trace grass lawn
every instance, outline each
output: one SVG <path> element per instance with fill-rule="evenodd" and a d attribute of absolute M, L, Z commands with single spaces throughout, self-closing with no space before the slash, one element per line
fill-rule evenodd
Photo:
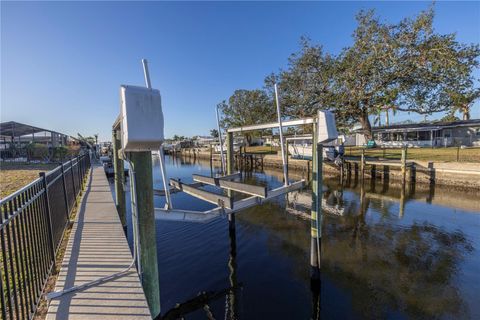
<path fill-rule="evenodd" d="M 458 154 L 458 161 L 463 162 L 480 162 L 480 147 L 463 149 L 455 147 L 450 147 L 446 148 L 409 148 L 407 151 L 407 159 L 410 160 L 429 161 L 452 162 L 457 161 L 457 152 Z M 399 148 L 383 149 L 379 148 L 373 149 L 365 149 L 365 155 L 368 157 L 372 157 L 390 159 L 401 159 L 401 149 Z M 246 147 L 246 153 L 269 154 L 276 154 L 280 147 L 260 146 Z M 361 147 L 345 147 L 345 152 L 347 156 L 360 156 L 363 148 Z"/>
<path fill-rule="evenodd" d="M 262 146 L 250 146 L 252 147 L 247 147 L 245 148 L 247 153 L 268 154 L 277 154 L 277 151 L 280 150 L 280 147 Z"/>
<path fill-rule="evenodd" d="M 480 162 L 480 148 L 470 148 L 462 149 L 455 147 L 449 147 L 447 148 L 409 148 L 407 151 L 407 159 L 410 160 L 429 161 L 452 162 L 457 161 L 457 152 L 458 154 L 458 161 L 465 162 Z M 365 155 L 368 157 L 377 157 L 389 159 L 401 159 L 401 149 L 397 148 L 387 149 L 376 148 L 374 149 L 365 149 Z M 346 147 L 345 152 L 346 156 L 360 156 L 363 148 L 361 147 Z"/>
<path fill-rule="evenodd" d="M 20 163 L 16 163 L 0 162 L 0 198 L 3 198 L 9 195 L 39 177 L 39 172 L 52 170 L 52 169 L 59 165 L 57 164 L 36 164 Z"/>

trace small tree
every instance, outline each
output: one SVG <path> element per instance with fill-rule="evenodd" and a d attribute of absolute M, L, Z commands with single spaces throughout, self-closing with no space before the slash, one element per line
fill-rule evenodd
<path fill-rule="evenodd" d="M 210 132 L 211 137 L 216 138 L 218 138 L 219 134 L 217 129 L 211 129 Z"/>

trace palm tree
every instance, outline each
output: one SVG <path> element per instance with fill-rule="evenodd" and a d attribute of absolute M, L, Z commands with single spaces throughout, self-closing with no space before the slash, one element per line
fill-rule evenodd
<path fill-rule="evenodd" d="M 480 88 L 468 87 L 470 88 L 464 89 L 463 91 L 453 92 L 455 91 L 450 92 L 450 97 L 453 101 L 452 112 L 454 113 L 458 111 L 463 115 L 462 118 L 464 120 L 470 120 L 470 111 L 471 107 L 477 98 L 478 99 L 480 96 Z"/>

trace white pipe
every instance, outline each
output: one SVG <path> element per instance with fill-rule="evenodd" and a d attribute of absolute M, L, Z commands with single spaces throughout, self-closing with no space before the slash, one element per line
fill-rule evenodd
<path fill-rule="evenodd" d="M 225 161 L 224 157 L 223 148 L 223 143 L 221 131 L 220 120 L 218 106 L 217 104 L 216 109 L 216 116 L 217 120 L 218 134 L 220 146 L 221 160 L 221 167 L 222 175 L 224 175 L 226 174 L 225 169 L 225 165 L 224 161 Z"/>
<path fill-rule="evenodd" d="M 130 179 L 130 187 L 131 199 L 132 205 L 131 203 L 132 217 L 132 223 L 134 239 L 134 246 L 133 250 L 135 251 L 134 255 L 139 258 L 140 257 L 140 253 L 141 247 L 140 249 L 139 235 L 138 218 L 136 184 L 136 176 L 135 169 L 130 160 L 126 157 L 124 157 L 129 164 L 130 174 L 129 173 Z M 142 274 L 141 261 L 138 259 L 137 266 L 137 271 L 141 281 L 142 279 Z"/>
<path fill-rule="evenodd" d="M 166 198 L 166 203 L 165 205 L 166 209 L 171 209 L 172 207 L 170 192 L 166 178 L 166 172 L 165 165 L 164 160 L 165 162 L 164 156 L 163 145 L 160 145 L 159 151 L 160 167 Z M 147 88 L 151 89 L 151 84 L 148 67 L 148 63 L 146 59 L 142 59 L 142 63 L 144 72 L 145 81 Z"/>
<path fill-rule="evenodd" d="M 277 109 L 278 123 L 280 139 L 281 150 L 282 156 L 282 160 L 285 185 L 288 185 L 288 176 L 287 171 L 286 156 L 284 148 L 283 130 L 281 117 L 280 106 L 279 101 L 277 84 L 275 82 L 274 86 L 276 103 Z"/>
<path fill-rule="evenodd" d="M 161 145 L 159 150 L 160 164 L 160 169 L 162 177 L 163 182 L 163 186 L 165 191 L 166 200 L 165 209 L 172 209 L 172 204 L 170 192 L 170 189 L 168 185 L 167 180 L 165 166 L 164 161 L 165 159 L 164 154 L 163 145 Z"/>
<path fill-rule="evenodd" d="M 148 68 L 148 63 L 146 59 L 142 59 L 142 63 L 143 67 L 145 80 L 146 86 L 147 88 L 151 89 L 151 85 L 149 73 Z"/>

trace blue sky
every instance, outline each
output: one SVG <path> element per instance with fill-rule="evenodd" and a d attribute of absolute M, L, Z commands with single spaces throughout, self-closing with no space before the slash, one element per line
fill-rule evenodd
<path fill-rule="evenodd" d="M 140 58 L 148 58 L 153 87 L 161 90 L 164 110 L 166 136 L 208 134 L 210 129 L 216 127 L 214 107 L 217 103 L 228 98 L 235 89 L 252 89 L 262 87 L 265 76 L 286 66 L 289 55 L 298 50 L 300 36 L 306 35 L 315 43 L 321 43 L 328 52 L 336 53 L 352 43 L 351 36 L 356 24 L 354 17 L 358 10 L 374 8 L 385 21 L 394 22 L 428 8 L 429 2 L 175 2 L 1 2 L 1 121 L 14 120 L 74 135 L 78 132 L 85 136 L 99 133 L 102 140 L 110 139 L 112 124 L 119 112 L 119 84 L 144 85 Z M 480 43 L 480 2 L 436 2 L 435 28 L 440 33 L 456 32 L 458 41 L 469 43 Z M 393 121 L 409 119 L 418 120 L 421 116 L 410 114 L 399 114 Z M 472 113 L 473 118 L 480 118 L 480 106 L 477 102 Z"/>

